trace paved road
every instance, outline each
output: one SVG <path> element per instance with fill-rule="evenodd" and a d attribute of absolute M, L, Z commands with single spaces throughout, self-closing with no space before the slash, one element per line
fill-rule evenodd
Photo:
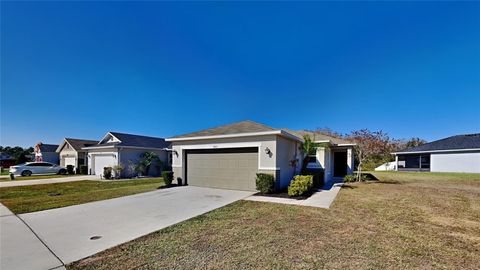
<path fill-rule="evenodd" d="M 67 207 L 19 215 L 54 254 L 65 264 L 87 257 L 101 251 L 169 226 L 205 213 L 250 196 L 252 192 L 215 189 L 187 186 L 160 190 L 113 199 Z M 17 256 L 18 261 L 9 263 L 16 264 L 24 263 L 28 266 L 29 261 L 40 259 L 35 256 Z M 10 249 L 14 244 L 14 238 L 7 238 L 2 248 Z M 90 240 L 95 236 L 101 236 L 96 240 Z M 29 244 L 22 240 L 21 246 Z M 23 269 L 36 269 L 26 267 Z M 48 269 L 39 267 L 38 269 Z"/>
<path fill-rule="evenodd" d="M 100 176 L 92 175 L 81 175 L 77 176 L 73 176 L 63 177 L 44 179 L 32 180 L 18 180 L 4 181 L 0 182 L 0 188 L 3 187 L 24 186 L 32 185 L 45 184 L 57 183 L 68 182 L 72 182 L 86 180 L 100 180 Z"/>

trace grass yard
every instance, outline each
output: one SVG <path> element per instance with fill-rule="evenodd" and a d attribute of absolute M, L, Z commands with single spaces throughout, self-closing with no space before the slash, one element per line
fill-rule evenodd
<path fill-rule="evenodd" d="M 380 181 L 345 185 L 331 208 L 327 209 L 246 201 L 241 201 L 113 248 L 69 265 L 69 269 L 280 269 L 480 269 L 480 175 L 415 173 L 375 173 Z"/>
<path fill-rule="evenodd" d="M 0 202 L 16 214 L 25 213 L 80 204 L 90 202 L 130 195 L 154 190 L 165 184 L 161 178 L 145 178 L 147 179 L 124 180 L 103 182 L 99 181 L 83 181 L 63 183 L 48 184 L 0 188 Z"/>
<path fill-rule="evenodd" d="M 0 181 L 4 182 L 9 181 L 13 181 L 32 180 L 48 179 L 57 178 L 62 178 L 76 176 L 82 176 L 80 175 L 60 175 L 56 174 L 58 175 L 41 175 L 23 176 L 15 176 L 15 180 L 10 180 L 10 178 L 0 178 Z"/>

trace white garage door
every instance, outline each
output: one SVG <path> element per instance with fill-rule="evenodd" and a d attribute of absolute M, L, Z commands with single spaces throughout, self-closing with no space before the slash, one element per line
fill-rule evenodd
<path fill-rule="evenodd" d="M 198 186 L 239 190 L 255 190 L 255 177 L 258 170 L 258 148 L 239 148 L 237 149 L 199 150 L 192 150 L 187 152 L 187 160 L 186 165 L 187 175 L 186 180 L 189 185 Z"/>
<path fill-rule="evenodd" d="M 114 166 L 115 162 L 113 155 L 94 155 L 93 162 L 93 164 L 95 175 L 103 175 L 104 166 L 105 167 L 110 167 Z"/>
<path fill-rule="evenodd" d="M 64 166 L 66 167 L 68 165 L 76 166 L 76 158 L 74 157 L 65 157 L 64 160 Z"/>

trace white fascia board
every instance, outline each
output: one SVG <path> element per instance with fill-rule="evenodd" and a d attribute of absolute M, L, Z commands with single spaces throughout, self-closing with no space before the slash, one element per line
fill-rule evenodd
<path fill-rule="evenodd" d="M 352 143 L 345 143 L 341 144 L 337 144 L 337 146 L 355 146 L 358 144 Z"/>
<path fill-rule="evenodd" d="M 99 149 L 102 149 L 115 148 L 115 145 L 111 145 L 107 146 L 92 146 L 80 148 L 83 150 Z"/>
<path fill-rule="evenodd" d="M 66 139 L 63 139 L 62 143 L 59 145 L 55 152 L 60 153 L 61 151 L 61 150 L 67 142 L 66 143 Z"/>
<path fill-rule="evenodd" d="M 295 140 L 302 141 L 297 137 L 293 135 L 282 130 L 275 130 L 273 131 L 258 132 L 244 133 L 231 134 L 223 135 L 201 136 L 192 137 L 172 138 L 168 138 L 164 140 L 167 141 L 172 142 L 183 141 L 197 140 L 218 139 L 227 138 L 248 137 L 256 136 L 271 135 L 281 135 Z"/>
<path fill-rule="evenodd" d="M 82 150 L 86 150 L 101 149 L 115 148 L 122 149 L 128 148 L 129 149 L 138 149 L 153 150 L 157 150 L 168 151 L 172 149 L 164 148 L 159 148 L 145 147 L 127 146 L 107 145 L 109 146 L 95 146 L 83 147 Z"/>
<path fill-rule="evenodd" d="M 472 149 L 458 149 L 440 150 L 421 151 L 402 152 L 392 152 L 391 154 L 395 155 L 404 154 L 409 154 L 428 153 L 433 153 L 458 152 L 467 152 L 476 151 L 480 151 L 480 148 L 474 148 Z"/>

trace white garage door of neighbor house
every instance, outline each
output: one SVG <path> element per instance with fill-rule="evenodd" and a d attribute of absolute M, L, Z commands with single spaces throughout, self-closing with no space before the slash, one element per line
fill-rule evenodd
<path fill-rule="evenodd" d="M 111 155 L 95 155 L 93 160 L 94 164 L 93 168 L 94 166 L 95 175 L 103 175 L 104 166 L 105 167 L 112 167 L 115 163 L 114 157 Z"/>
<path fill-rule="evenodd" d="M 241 190 L 255 190 L 255 176 L 258 171 L 258 148 L 239 148 L 237 149 L 199 150 L 195 150 L 187 151 L 187 160 L 186 165 L 187 175 L 186 180 L 189 185 L 208 187 Z"/>
<path fill-rule="evenodd" d="M 76 166 L 76 162 L 74 161 L 76 161 L 75 157 L 65 157 L 64 162 L 64 166 L 66 167 L 68 165 Z"/>

